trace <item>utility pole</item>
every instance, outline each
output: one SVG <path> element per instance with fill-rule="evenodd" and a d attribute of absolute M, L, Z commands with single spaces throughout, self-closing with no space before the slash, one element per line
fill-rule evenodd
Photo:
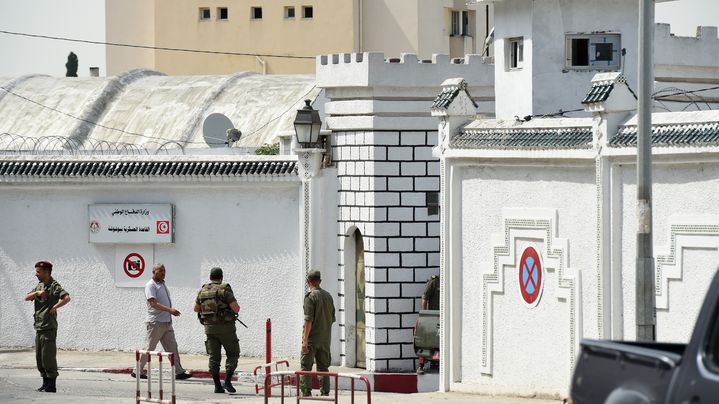
<path fill-rule="evenodd" d="M 637 341 L 654 341 L 656 337 L 656 321 L 655 278 L 652 233 L 652 188 L 651 165 L 652 105 L 652 97 L 654 78 L 653 42 L 654 36 L 654 18 L 655 0 L 639 0 L 639 43 L 638 76 L 639 84 L 637 142 L 637 210 L 638 225 L 637 232 L 636 281 L 636 327 Z"/>

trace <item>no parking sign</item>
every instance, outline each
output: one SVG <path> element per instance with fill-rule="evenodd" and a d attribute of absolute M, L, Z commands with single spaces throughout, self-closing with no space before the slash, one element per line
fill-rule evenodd
<path fill-rule="evenodd" d="M 534 247 L 526 247 L 523 252 L 520 259 L 518 269 L 518 278 L 520 294 L 525 304 L 530 307 L 534 307 L 539 303 L 542 294 L 544 278 L 543 269 L 540 255 Z"/>

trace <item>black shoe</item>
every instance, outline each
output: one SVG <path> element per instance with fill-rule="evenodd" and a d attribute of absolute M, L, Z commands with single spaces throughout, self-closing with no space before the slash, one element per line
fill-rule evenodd
<path fill-rule="evenodd" d="M 49 393 L 54 393 L 57 391 L 56 388 L 56 378 L 48 378 L 48 382 L 44 391 L 44 392 Z"/>
<path fill-rule="evenodd" d="M 35 390 L 39 392 L 43 392 L 46 390 L 48 382 L 48 378 L 47 377 L 43 377 L 43 382 L 42 386 Z"/>
<path fill-rule="evenodd" d="M 176 380 L 184 380 L 192 377 L 192 373 L 185 371 L 185 372 L 178 374 L 175 377 Z"/>
<path fill-rule="evenodd" d="M 226 391 L 230 393 L 235 393 L 236 389 L 232 386 L 231 380 L 233 375 L 233 373 L 228 373 L 225 378 L 223 386 Z"/>
<path fill-rule="evenodd" d="M 141 373 L 140 378 L 141 379 L 147 379 L 147 375 L 145 373 Z M 137 377 L 135 372 L 131 372 L 131 377 L 135 378 Z"/>
<path fill-rule="evenodd" d="M 211 373 L 212 375 L 213 380 L 215 388 L 214 387 L 214 392 L 217 393 L 224 393 L 225 391 L 220 381 L 220 377 L 219 372 L 215 373 Z"/>

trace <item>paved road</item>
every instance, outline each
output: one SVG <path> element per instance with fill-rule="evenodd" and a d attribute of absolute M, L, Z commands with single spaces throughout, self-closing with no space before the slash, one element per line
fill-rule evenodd
<path fill-rule="evenodd" d="M 63 370 L 58 381 L 58 393 L 42 393 L 34 391 L 42 383 L 35 369 L 6 369 L 0 369 L 0 403 L 86 404 L 97 403 L 134 403 L 135 387 L 135 380 L 126 374 L 114 374 Z M 375 393 L 372 402 L 380 404 L 406 404 L 431 403 L 464 404 L 474 403 L 495 404 L 557 404 L 557 401 L 503 398 L 489 398 L 480 396 L 448 393 L 402 394 Z M 211 380 L 203 379 L 177 381 L 177 395 L 179 403 L 239 403 L 258 404 L 264 401 L 254 395 L 254 387 L 248 383 L 235 384 L 239 391 L 235 394 L 214 394 Z M 344 393 L 340 401 L 349 403 L 349 397 Z M 272 403 L 280 403 L 276 398 Z M 358 399 L 358 403 L 364 402 Z"/>

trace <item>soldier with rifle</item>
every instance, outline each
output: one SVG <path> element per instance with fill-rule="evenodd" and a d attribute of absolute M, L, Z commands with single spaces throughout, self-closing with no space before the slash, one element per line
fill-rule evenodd
<path fill-rule="evenodd" d="M 221 268 L 215 267 L 210 270 L 210 282 L 204 285 L 198 293 L 194 307 L 194 311 L 198 313 L 198 317 L 205 328 L 206 340 L 206 351 L 209 356 L 209 370 L 213 378 L 215 387 L 214 392 L 219 393 L 229 392 L 234 394 L 236 390 L 232 385 L 231 381 L 238 362 L 240 351 L 239 343 L 236 333 L 235 323 L 240 307 L 229 284 L 223 283 L 223 272 Z M 225 366 L 226 374 L 223 385 L 220 378 L 221 350 L 224 347 L 227 356 Z"/>

